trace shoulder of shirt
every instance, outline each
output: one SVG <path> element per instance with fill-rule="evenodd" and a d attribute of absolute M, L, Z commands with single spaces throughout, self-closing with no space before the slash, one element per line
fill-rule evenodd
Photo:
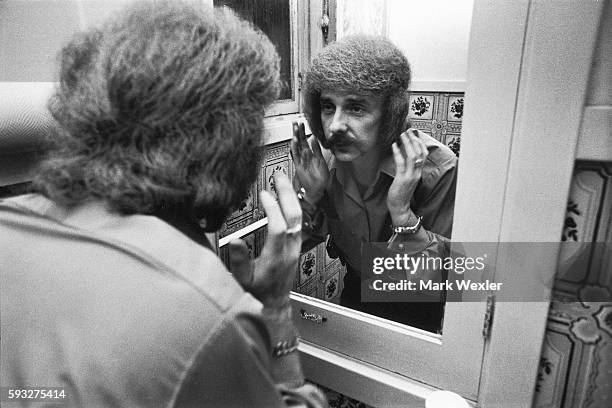
<path fill-rule="evenodd" d="M 424 183 L 432 187 L 436 185 L 441 178 L 448 172 L 455 169 L 457 167 L 458 159 L 451 149 L 447 146 L 424 132 L 420 132 L 420 137 L 423 138 L 428 149 L 428 153 L 427 162 L 423 169 L 422 179 Z"/>
<path fill-rule="evenodd" d="M 448 172 L 456 168 L 458 160 L 456 156 L 450 148 L 424 132 L 419 132 L 419 136 L 423 139 L 428 149 L 428 157 L 423 169 L 422 176 L 423 183 L 432 187 Z M 381 171 L 392 177 L 395 175 L 395 166 L 392 154 L 384 159 L 380 166 Z"/>
<path fill-rule="evenodd" d="M 261 304 L 249 294 L 244 291 L 214 252 L 198 244 L 173 227 L 157 217 L 146 215 L 122 215 L 110 212 L 100 203 L 95 203 L 74 209 L 67 209 L 38 194 L 28 194 L 7 199 L 0 200 L 0 220 L 18 216 L 21 225 L 28 223 L 44 230 L 62 233 L 73 239 L 93 240 L 112 247 L 133 258 L 139 259 L 146 267 L 167 272 L 171 279 L 181 281 L 187 290 L 194 290 L 207 299 L 223 314 L 231 310 L 258 313 L 261 309 Z"/>

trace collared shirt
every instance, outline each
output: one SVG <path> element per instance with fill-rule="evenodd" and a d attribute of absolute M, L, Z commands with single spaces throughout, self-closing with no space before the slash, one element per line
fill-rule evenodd
<path fill-rule="evenodd" d="M 26 387 L 61 387 L 69 400 L 60 402 L 62 406 L 111 407 L 234 407 L 326 406 L 322 393 L 310 385 L 304 384 L 297 353 L 278 358 L 272 358 L 272 345 L 294 332 L 289 313 L 270 313 L 254 298 L 243 290 L 212 251 L 198 244 L 159 218 L 145 215 L 121 215 L 109 212 L 101 202 L 91 202 L 72 208 L 62 207 L 39 195 L 26 195 L 0 201 L 1 339 L 1 382 L 3 386 L 19 389 Z"/>
<path fill-rule="evenodd" d="M 326 192 L 325 202 L 319 203 L 325 212 L 325 219 L 316 230 L 309 231 L 314 241 L 320 241 L 329 233 L 334 244 L 352 270 L 359 270 L 361 262 L 361 248 L 363 242 L 386 242 L 392 234 L 391 218 L 387 205 L 387 194 L 395 175 L 395 166 L 393 158 L 390 154 L 382 160 L 374 183 L 361 195 L 353 175 L 344 164 L 336 161 L 332 156 L 329 164 L 331 180 Z M 451 235 L 456 185 L 457 158 L 449 148 L 427 134 L 420 132 L 420 137 L 425 141 L 429 154 L 423 168 L 422 177 L 411 200 L 410 207 L 415 214 L 423 217 L 421 230 L 408 238 L 414 250 L 440 252 L 442 246 L 446 246 Z"/>

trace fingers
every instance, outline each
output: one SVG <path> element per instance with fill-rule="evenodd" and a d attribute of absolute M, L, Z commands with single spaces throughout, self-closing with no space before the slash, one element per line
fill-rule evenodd
<path fill-rule="evenodd" d="M 421 132 L 415 129 L 409 129 L 411 138 L 410 139 L 416 152 L 418 153 L 419 157 L 425 160 L 428 155 L 428 150 L 426 145 L 423 139 L 419 135 Z"/>
<path fill-rule="evenodd" d="M 405 172 L 406 162 L 405 158 L 400 149 L 397 145 L 397 143 L 393 142 L 392 147 L 393 156 L 396 168 L 396 173 L 401 174 Z"/>
<path fill-rule="evenodd" d="M 301 151 L 310 149 L 307 140 L 305 133 L 305 127 L 303 123 L 302 123 L 298 125 L 297 122 L 293 122 L 294 135 L 296 135 L 298 140 Z"/>
<path fill-rule="evenodd" d="M 315 158 L 319 159 L 322 161 L 324 160 L 321 148 L 318 141 L 316 137 L 312 137 L 311 146 L 312 151 Z"/>
<path fill-rule="evenodd" d="M 275 188 L 278 194 L 279 200 L 278 204 L 272 194 L 265 190 L 260 193 L 260 199 L 265 212 L 268 218 L 268 235 L 263 249 L 260 258 L 269 259 L 278 259 L 279 257 L 289 259 L 298 258 L 301 244 L 301 209 L 299 202 L 290 182 L 286 176 L 275 176 Z"/>
<path fill-rule="evenodd" d="M 313 151 L 316 157 L 316 152 L 314 152 L 313 147 L 308 142 L 305 132 L 305 127 L 303 123 L 299 124 L 296 122 L 292 122 L 293 134 L 290 150 L 293 159 L 296 164 L 300 166 L 307 166 L 313 156 Z"/>
<path fill-rule="evenodd" d="M 281 173 L 282 174 L 277 173 L 274 177 L 275 188 L 279 199 L 280 208 L 284 218 L 285 223 L 288 229 L 293 230 L 301 228 L 302 218 L 302 213 L 298 198 L 288 177 Z"/>
<path fill-rule="evenodd" d="M 407 136 L 406 138 L 408 142 L 407 147 L 411 147 L 411 151 L 415 154 L 410 158 L 421 158 L 423 154 L 422 147 L 418 135 L 417 131 L 414 129 L 409 129 L 403 133 Z"/>
<path fill-rule="evenodd" d="M 247 244 L 242 240 L 234 240 L 229 243 L 229 251 L 230 271 L 242 287 L 246 289 L 251 287 L 253 280 L 253 275 L 252 264 L 249 256 Z"/>
<path fill-rule="evenodd" d="M 398 172 L 405 171 L 414 170 L 423 166 L 428 156 L 428 150 L 424 141 L 420 138 L 416 129 L 409 129 L 400 135 L 400 139 L 402 143 L 401 147 L 395 146 L 395 148 L 392 147 L 394 158 Z M 398 152 L 396 153 L 396 148 Z"/>
<path fill-rule="evenodd" d="M 271 193 L 265 190 L 261 191 L 259 196 L 265 213 L 268 219 L 268 236 L 275 236 L 285 232 L 287 228 L 287 224 L 286 223 L 279 205 L 276 201 Z"/>
<path fill-rule="evenodd" d="M 300 137 L 300 131 L 297 122 L 293 122 L 292 125 L 293 132 L 293 136 L 290 145 L 290 151 L 294 162 L 300 160 L 301 156 L 301 148 L 299 139 Z"/>

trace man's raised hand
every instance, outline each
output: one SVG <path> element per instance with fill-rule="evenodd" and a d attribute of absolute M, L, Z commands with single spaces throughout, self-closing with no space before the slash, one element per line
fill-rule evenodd
<path fill-rule="evenodd" d="M 268 230 L 266 242 L 259 257 L 255 261 L 250 260 L 246 244 L 241 240 L 230 241 L 230 269 L 243 288 L 252 294 L 268 308 L 281 308 L 287 305 L 289 301 L 289 296 L 297 266 L 302 241 L 301 236 L 302 214 L 299 202 L 288 178 L 284 175 L 275 174 L 274 178 L 275 188 L 279 199 L 277 203 L 272 194 L 266 191 L 261 191 L 260 199 L 268 219 Z"/>
<path fill-rule="evenodd" d="M 316 205 L 323 196 L 329 181 L 329 171 L 318 142 L 314 136 L 309 143 L 306 137 L 304 124 L 298 124 L 294 121 L 293 126 L 293 137 L 291 141 L 291 152 L 296 171 L 297 180 L 299 184 L 305 191 L 304 198 L 309 204 Z"/>
<path fill-rule="evenodd" d="M 387 198 L 387 204 L 392 220 L 393 226 L 405 226 L 414 222 L 414 215 L 410 209 L 410 202 L 422 175 L 422 169 L 426 162 L 428 154 L 428 150 L 424 142 L 419 136 L 419 131 L 415 129 L 410 128 L 400 135 L 401 142 L 401 146 L 394 142 L 392 146 L 393 156 L 396 168 L 396 173 L 393 182 L 390 187 Z"/>

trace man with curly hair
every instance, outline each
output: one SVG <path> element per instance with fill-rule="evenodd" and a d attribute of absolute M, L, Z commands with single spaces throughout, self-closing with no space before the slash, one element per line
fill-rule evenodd
<path fill-rule="evenodd" d="M 408 127 L 410 67 L 406 57 L 393 43 L 383 37 L 363 36 L 349 36 L 325 48 L 314 60 L 306 75 L 303 88 L 305 113 L 314 137 L 308 142 L 303 127 L 295 125 L 291 149 L 296 168 L 295 186 L 300 196 L 304 215 L 305 249 L 329 235 L 328 252 L 333 256 L 339 256 L 347 268 L 340 303 L 346 306 L 434 332 L 440 331 L 443 311 L 443 302 L 411 302 L 403 303 L 361 302 L 361 282 L 368 273 L 360 271 L 363 244 L 370 242 L 401 242 L 404 248 L 435 255 L 446 253 L 451 232 L 456 180 L 456 157 L 449 148 L 423 132 Z M 332 152 L 329 160 L 324 158 L 319 144 Z"/>
<path fill-rule="evenodd" d="M 136 4 L 99 27 L 77 36 L 62 50 L 59 84 L 48 105 L 58 127 L 52 139 L 55 148 L 34 179 L 34 193 L 0 201 L 0 255 L 2 314 L 1 386 L 16 389 L 31 387 L 56 387 L 59 405 L 93 407 L 234 407 L 326 406 L 319 389 L 304 383 L 296 350 L 298 339 L 291 321 L 289 294 L 301 244 L 301 208 L 288 178 L 275 179 L 279 202 L 265 191 L 259 196 L 268 217 L 268 238 L 260 258 L 251 264 L 244 241 L 232 243 L 233 278 L 212 250 L 202 230 L 216 231 L 227 215 L 242 202 L 257 176 L 265 108 L 277 98 L 279 90 L 279 58 L 267 37 L 228 12 L 179 2 Z"/>

